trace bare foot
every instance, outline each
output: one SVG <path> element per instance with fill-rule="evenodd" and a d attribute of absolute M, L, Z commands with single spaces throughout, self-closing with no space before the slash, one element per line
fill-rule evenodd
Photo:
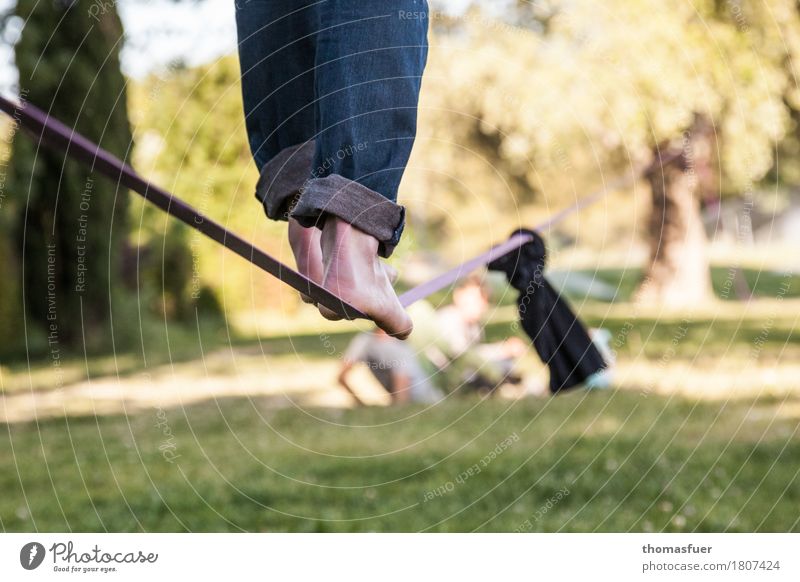
<path fill-rule="evenodd" d="M 288 235 L 289 243 L 294 255 L 298 271 L 317 284 L 322 285 L 324 272 L 321 245 L 321 230 L 315 227 L 307 228 L 303 227 L 294 218 L 289 219 Z M 385 270 L 387 276 L 393 285 L 398 279 L 398 271 L 386 263 L 381 263 L 381 267 Z M 301 292 L 301 297 L 304 302 L 310 304 L 316 304 L 315 300 Z M 326 310 L 335 318 L 335 313 Z"/>
<path fill-rule="evenodd" d="M 288 239 L 294 255 L 298 270 L 302 274 L 314 282 L 321 285 L 323 280 L 323 266 L 320 240 L 321 232 L 317 227 L 303 228 L 295 219 L 289 218 Z M 301 292 L 301 298 L 305 303 L 314 304 L 314 300 Z"/>
<path fill-rule="evenodd" d="M 321 243 L 324 268 L 323 286 L 372 318 L 378 326 L 389 334 L 400 339 L 408 338 L 413 327 L 411 319 L 400 304 L 391 284 L 389 272 L 394 270 L 381 262 L 378 256 L 378 240 L 335 216 L 328 216 L 322 231 Z M 320 306 L 320 311 L 323 316 L 330 319 L 339 318 L 336 314 Z"/>

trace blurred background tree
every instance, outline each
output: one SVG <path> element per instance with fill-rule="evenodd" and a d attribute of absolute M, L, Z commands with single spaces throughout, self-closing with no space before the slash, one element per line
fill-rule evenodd
<path fill-rule="evenodd" d="M 64 346 L 94 345 L 106 341 L 112 298 L 117 292 L 127 228 L 128 193 L 109 180 L 95 177 L 88 168 L 42 147 L 27 136 L 16 135 L 10 166 L 9 189 L 14 192 L 13 207 L 16 261 L 23 274 L 25 310 L 30 319 L 30 329 L 50 333 L 56 325 L 55 338 Z M 15 50 L 21 95 L 123 159 L 128 157 L 132 143 L 128 121 L 125 80 L 120 71 L 119 52 L 124 35 L 114 2 L 95 3 L 88 0 L 58 0 L 51 2 L 19 0 L 15 12 L 26 24 Z"/>
<path fill-rule="evenodd" d="M 434 47 L 426 81 L 422 130 L 435 138 L 423 141 L 419 158 L 437 166 L 427 177 L 435 182 L 432 189 L 452 192 L 452 203 L 441 202 L 442 209 L 464 200 L 463 184 L 486 184 L 494 194 L 492 203 L 506 215 L 532 200 L 556 209 L 600 186 L 609 176 L 654 164 L 647 176 L 651 200 L 646 232 L 650 253 L 638 299 L 665 305 L 693 305 L 710 297 L 709 265 L 706 250 L 707 242 L 700 213 L 701 204 L 721 196 L 748 190 L 773 167 L 775 148 L 789 126 L 796 88 L 784 38 L 796 44 L 799 22 L 793 1 L 778 0 L 765 6 L 733 2 L 629 1 L 623 0 L 595 3 L 552 0 L 539 3 L 500 2 L 492 8 L 475 8 L 462 18 L 434 20 Z M 481 158 L 483 163 L 468 163 L 468 157 Z"/>

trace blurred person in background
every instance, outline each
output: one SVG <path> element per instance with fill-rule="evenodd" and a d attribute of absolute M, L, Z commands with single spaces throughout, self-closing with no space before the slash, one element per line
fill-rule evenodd
<path fill-rule="evenodd" d="M 433 404 L 443 399 L 443 393 L 434 385 L 431 377 L 423 368 L 411 346 L 386 334 L 383 330 L 377 329 L 371 332 L 361 333 L 354 338 L 345 352 L 338 379 L 340 385 L 346 389 L 360 406 L 364 404 L 352 387 L 348 378 L 353 367 L 360 363 L 365 364 L 372 374 L 389 394 L 393 404 L 412 402 L 416 403 Z"/>
<path fill-rule="evenodd" d="M 513 371 L 517 360 L 525 354 L 528 347 L 524 341 L 517 337 L 511 337 L 501 342 L 485 343 L 484 330 L 485 320 L 489 307 L 489 291 L 478 276 L 468 278 L 457 286 L 453 293 L 453 303 L 430 314 L 432 309 L 429 304 L 422 304 L 415 310 L 417 329 L 413 343 L 424 356 L 444 377 L 449 392 L 463 386 L 469 391 L 476 391 L 483 395 L 493 394 L 497 388 L 504 384 L 519 385 L 523 379 Z"/>

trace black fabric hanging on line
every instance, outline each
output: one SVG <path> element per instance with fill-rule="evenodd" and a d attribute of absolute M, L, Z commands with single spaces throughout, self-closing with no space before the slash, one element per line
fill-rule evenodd
<path fill-rule="evenodd" d="M 544 241 L 536 232 L 525 229 L 518 229 L 511 236 L 530 235 L 533 239 L 517 249 L 489 263 L 487 268 L 505 273 L 511 286 L 520 291 L 518 307 L 522 327 L 529 336 L 538 354 L 550 371 L 550 391 L 554 393 L 578 386 L 586 381 L 589 377 L 608 366 L 593 343 L 585 327 L 577 318 L 567 303 L 548 282 L 544 276 L 546 253 Z"/>

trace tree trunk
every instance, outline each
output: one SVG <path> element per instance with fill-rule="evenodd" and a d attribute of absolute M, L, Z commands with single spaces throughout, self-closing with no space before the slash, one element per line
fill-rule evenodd
<path fill-rule="evenodd" d="M 707 240 L 700 212 L 700 193 L 711 187 L 712 175 L 713 127 L 702 118 L 698 118 L 690 130 L 685 133 L 680 147 L 658 147 L 655 153 L 656 161 L 647 175 L 652 197 L 652 209 L 648 226 L 650 257 L 644 278 L 635 296 L 636 301 L 670 307 L 686 307 L 707 301 L 713 296 L 707 254 Z"/>
<path fill-rule="evenodd" d="M 23 276 L 25 306 L 31 331 L 44 332 L 49 352 L 61 345 L 107 345 L 111 305 L 121 264 L 121 247 L 126 233 L 127 193 L 112 181 L 95 177 L 86 167 L 45 148 L 20 131 L 14 137 L 10 184 L 15 220 L 15 245 Z M 113 2 L 99 3 L 88 0 L 19 0 L 15 12 L 26 22 L 15 51 L 21 96 L 79 131 L 125 160 L 132 140 L 128 122 L 124 79 L 120 71 L 118 55 L 123 31 Z"/>

